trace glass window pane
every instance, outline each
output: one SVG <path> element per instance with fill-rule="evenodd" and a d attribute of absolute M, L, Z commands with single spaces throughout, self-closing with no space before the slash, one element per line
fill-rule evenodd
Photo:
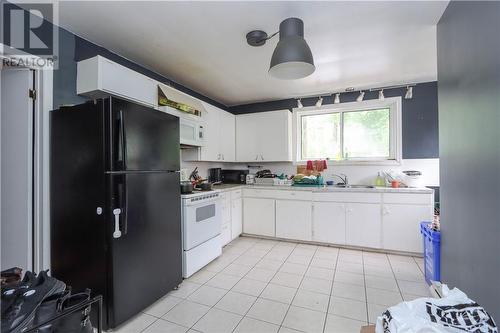
<path fill-rule="evenodd" d="M 323 114 L 302 116 L 301 119 L 302 132 L 301 149 L 301 154 L 302 160 L 318 158 L 329 158 L 334 159 L 341 158 L 340 143 L 340 113 L 331 113 L 329 114 Z"/>
<path fill-rule="evenodd" d="M 390 158 L 390 108 L 384 109 L 370 110 L 365 111 L 345 112 L 343 115 L 344 140 L 343 144 L 344 148 L 344 159 L 359 158 L 378 158 L 376 157 Z"/>

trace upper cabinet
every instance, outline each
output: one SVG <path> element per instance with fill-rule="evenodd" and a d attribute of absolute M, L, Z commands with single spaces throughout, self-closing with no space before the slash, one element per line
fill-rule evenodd
<path fill-rule="evenodd" d="M 206 161 L 235 162 L 235 116 L 230 113 L 209 104 L 203 103 L 205 108 L 206 113 L 204 114 L 205 128 L 205 142 L 204 146 L 199 148 L 199 153 L 197 158 L 191 158 L 197 160 Z"/>
<path fill-rule="evenodd" d="M 148 77 L 100 56 L 96 56 L 77 63 L 77 94 L 84 95 L 93 98 L 105 97 L 109 95 L 113 95 L 142 104 L 152 107 L 157 106 L 157 86 L 158 82 Z"/>
<path fill-rule="evenodd" d="M 292 161 L 292 114 L 287 110 L 273 111 L 239 115 L 236 116 L 236 162 L 249 162 L 262 161 L 271 162 Z"/>

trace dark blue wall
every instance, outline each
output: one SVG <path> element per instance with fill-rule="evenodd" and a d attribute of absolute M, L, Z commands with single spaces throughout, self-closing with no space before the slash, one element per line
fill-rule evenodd
<path fill-rule="evenodd" d="M 413 90 L 413 98 L 408 100 L 402 98 L 402 126 L 403 158 L 407 159 L 426 158 L 439 158 L 438 127 L 438 115 L 437 82 L 419 83 Z M 294 98 L 275 101 L 249 104 L 230 107 L 229 111 L 235 114 L 239 114 L 269 111 L 283 109 L 291 109 L 297 107 L 297 102 Z M 383 90 L 386 97 L 404 96 L 407 89 L 403 88 Z M 341 93 L 341 102 L 352 102 L 356 100 L 359 92 Z M 317 98 L 302 99 L 303 106 L 312 106 L 316 103 Z M 366 92 L 365 99 L 378 99 L 378 92 Z M 333 104 L 333 96 L 327 96 L 323 98 L 323 104 Z"/>

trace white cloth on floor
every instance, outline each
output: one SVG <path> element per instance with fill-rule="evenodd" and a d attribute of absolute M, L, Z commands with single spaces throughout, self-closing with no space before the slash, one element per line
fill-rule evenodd
<path fill-rule="evenodd" d="M 499 333 L 492 317 L 479 305 L 467 297 L 468 296 L 457 288 L 451 290 L 445 285 L 443 285 L 443 298 L 421 298 L 408 302 L 403 302 L 390 308 L 377 318 L 376 327 L 376 333 L 462 333 L 466 332 L 487 333 Z"/>

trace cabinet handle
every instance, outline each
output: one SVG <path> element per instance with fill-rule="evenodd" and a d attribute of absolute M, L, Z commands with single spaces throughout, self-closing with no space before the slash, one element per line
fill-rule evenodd
<path fill-rule="evenodd" d="M 223 153 L 222 156 L 222 160 L 225 160 L 224 155 Z"/>

